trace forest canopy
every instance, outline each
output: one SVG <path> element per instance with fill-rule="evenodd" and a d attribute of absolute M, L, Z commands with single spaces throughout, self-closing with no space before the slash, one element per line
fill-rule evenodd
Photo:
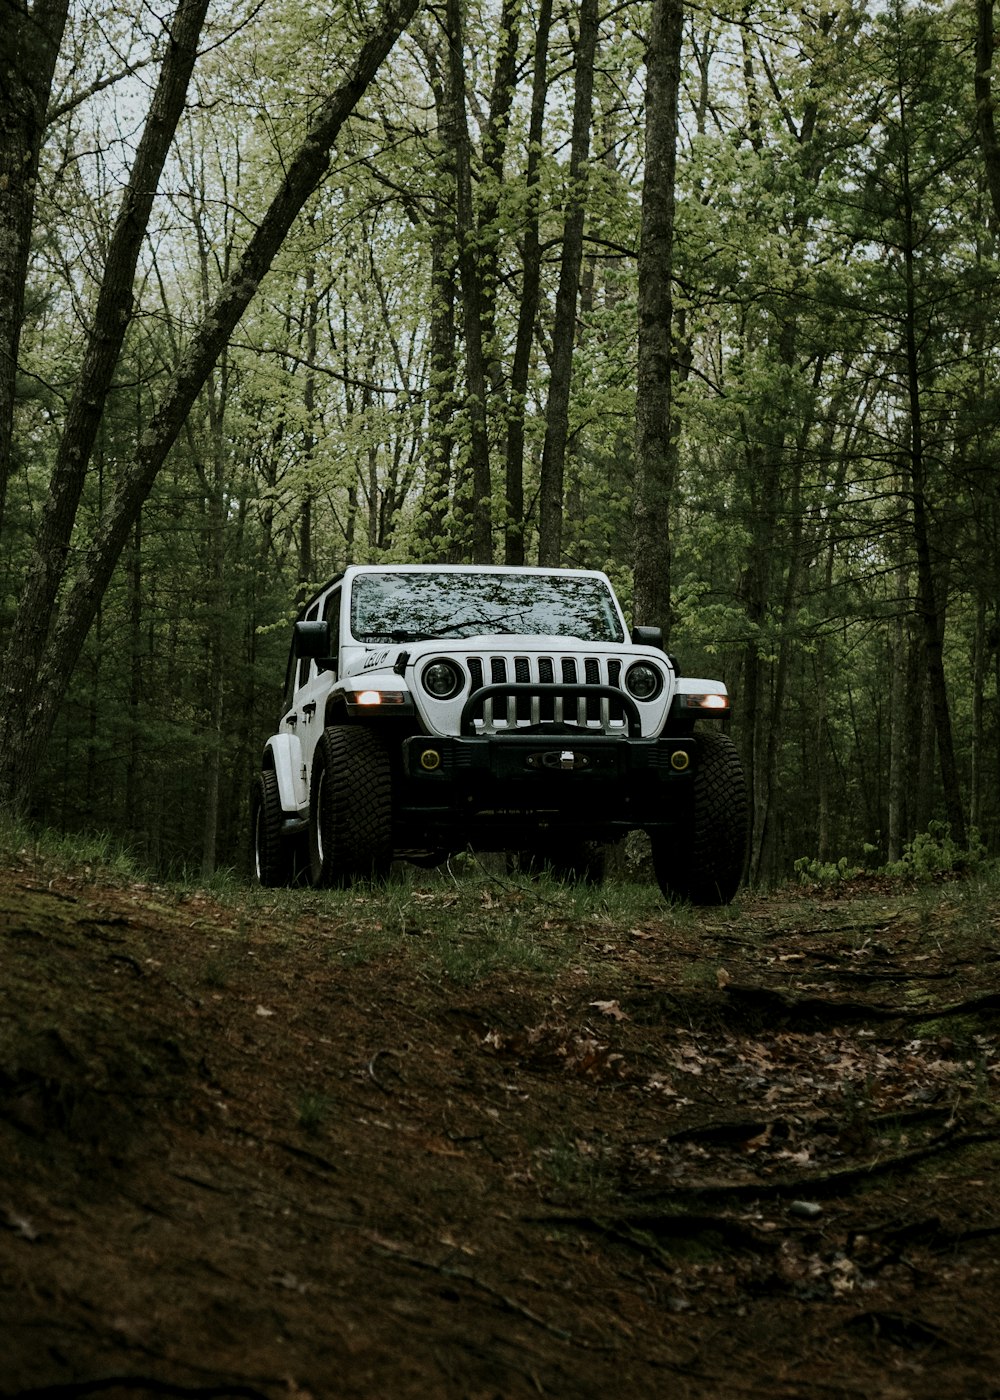
<path fill-rule="evenodd" d="M 242 863 L 248 785 L 278 708 L 290 622 L 300 601 L 347 563 L 469 561 L 604 568 L 639 623 L 661 625 L 685 672 L 724 677 L 753 794 L 752 876 L 765 884 L 787 875 L 796 859 L 890 862 L 934 822 L 947 824 L 957 845 L 1000 845 L 1000 480 L 998 469 L 1000 151 L 993 122 L 993 4 L 802 0 L 703 7 L 674 1 L 404 0 L 323 6 L 266 0 L 161 0 L 138 11 L 102 0 L 0 0 L 0 252 L 0 805 L 60 829 L 108 829 L 164 871 Z"/>

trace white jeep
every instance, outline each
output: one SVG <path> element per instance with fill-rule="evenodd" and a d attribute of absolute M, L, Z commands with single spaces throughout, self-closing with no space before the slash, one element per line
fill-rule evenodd
<path fill-rule="evenodd" d="M 607 576 L 593 571 L 465 565 L 366 565 L 348 567 L 310 600 L 295 623 L 286 679 L 286 705 L 276 733 L 267 740 L 251 803 L 255 876 L 263 886 L 291 884 L 304 876 L 320 887 L 386 876 L 394 858 L 432 864 L 463 848 L 504 851 L 548 863 L 564 874 L 599 875 L 598 849 L 636 828 L 649 832 L 655 874 L 663 893 L 710 905 L 731 901 L 742 877 L 747 845 L 747 792 L 736 748 L 723 733 L 696 730 L 697 720 L 726 718 L 730 702 L 723 682 L 681 677 L 674 660 L 664 653 L 660 629 L 636 627 L 630 634 Z"/>

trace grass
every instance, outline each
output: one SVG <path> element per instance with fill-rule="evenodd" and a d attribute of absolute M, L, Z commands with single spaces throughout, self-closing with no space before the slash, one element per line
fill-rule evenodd
<path fill-rule="evenodd" d="M 216 925 L 220 905 L 243 934 L 265 930 L 270 941 L 291 945 L 305 938 L 321 939 L 333 959 L 359 966 L 403 955 L 428 977 L 469 985 L 501 971 L 552 974 L 572 963 L 596 971 L 627 930 L 649 930 L 667 940 L 672 932 L 697 934 L 700 929 L 761 945 L 805 923 L 810 932 L 839 934 L 844 921 L 839 902 L 789 886 L 766 901 L 763 914 L 750 893 L 725 908 L 706 910 L 665 900 L 653 882 L 613 879 L 601 886 L 561 883 L 546 872 L 535 876 L 506 874 L 501 860 L 463 853 L 433 872 L 401 865 L 384 884 L 340 890 L 260 889 L 226 869 L 209 879 L 161 880 L 142 867 L 125 844 L 108 835 L 67 836 L 7 821 L 0 822 L 0 858 L 11 865 L 29 865 L 48 878 L 66 876 L 96 884 L 157 883 L 158 897 L 182 901 L 209 897 L 206 928 Z M 933 953 L 944 935 L 953 954 L 959 946 L 976 958 L 1000 944 L 995 912 L 1000 886 L 1000 861 L 983 862 L 963 877 L 914 885 L 901 880 L 867 889 L 861 880 L 851 890 L 852 923 L 865 925 L 846 936 L 867 939 L 884 915 L 889 899 Z M 232 969 L 222 946 L 204 971 L 210 985 L 223 986 Z M 714 984 L 717 968 L 688 962 L 683 976 L 693 986 Z"/>
<path fill-rule="evenodd" d="M 606 1148 L 561 1133 L 544 1146 L 537 1147 L 533 1154 L 535 1169 L 544 1193 L 593 1205 L 610 1200 L 616 1193 L 616 1174 Z"/>
<path fill-rule="evenodd" d="M 332 1102 L 326 1095 L 312 1091 L 303 1091 L 299 1096 L 296 1108 L 298 1126 L 309 1136 L 318 1135 L 330 1113 L 332 1108 Z"/>
<path fill-rule="evenodd" d="M 82 875 L 91 882 L 115 884 L 147 878 L 147 874 L 138 865 L 133 854 L 125 843 L 106 833 L 96 833 L 91 835 L 65 834 L 42 828 L 35 828 L 7 817 L 0 817 L 0 859 L 11 865 L 26 861 L 55 875 Z"/>

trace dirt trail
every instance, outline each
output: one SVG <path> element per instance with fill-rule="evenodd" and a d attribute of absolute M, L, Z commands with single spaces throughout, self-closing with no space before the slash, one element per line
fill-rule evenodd
<path fill-rule="evenodd" d="M 1000 893 L 978 885 L 742 900 L 732 911 L 648 913 L 622 921 L 601 908 L 474 882 L 458 894 L 439 883 L 377 903 L 313 897 L 242 905 L 140 885 L 105 884 L 25 863 L 0 874 L 0 1395 L 9 1396 L 419 1397 L 423 1400 L 505 1400 L 509 1397 L 880 1397 L 904 1400 L 1000 1397 L 998 1143 Z"/>

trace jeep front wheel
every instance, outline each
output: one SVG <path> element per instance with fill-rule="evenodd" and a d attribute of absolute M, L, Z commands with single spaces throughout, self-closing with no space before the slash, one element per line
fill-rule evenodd
<path fill-rule="evenodd" d="M 689 828 L 682 835 L 674 831 L 657 831 L 651 835 L 653 863 L 657 881 L 664 896 L 686 899 L 697 905 L 723 905 L 733 900 L 742 879 L 747 854 L 749 805 L 746 783 L 736 747 L 726 735 L 710 734 L 697 735 L 698 759 L 693 782 L 693 813 Z"/>
<path fill-rule="evenodd" d="M 382 879 L 388 874 L 392 858 L 391 805 L 391 779 L 388 755 L 380 740 L 367 728 L 332 725 L 324 730 L 314 754 L 310 800 L 310 868 L 314 886 L 346 886 L 359 879 Z"/>
<path fill-rule="evenodd" d="M 282 836 L 281 830 L 283 817 L 276 774 L 271 769 L 258 775 L 251 790 L 251 818 L 253 877 L 263 887 L 278 887 L 292 884 L 295 873 L 294 849 L 291 842 Z"/>

